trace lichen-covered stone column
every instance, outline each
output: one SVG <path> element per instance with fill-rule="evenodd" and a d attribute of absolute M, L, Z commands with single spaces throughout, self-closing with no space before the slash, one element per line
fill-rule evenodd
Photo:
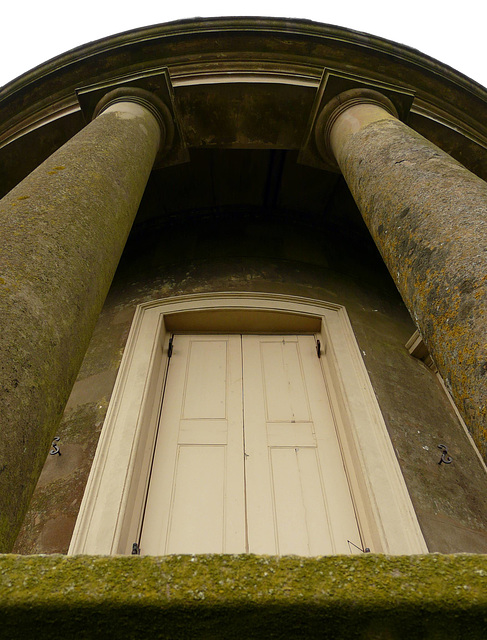
<path fill-rule="evenodd" d="M 168 110 L 154 96 L 137 88 L 111 91 L 98 105 L 95 119 L 49 158 L 0 201 L 0 311 L 1 325 L 0 348 L 0 552 L 9 551 L 15 539 L 88 344 L 134 219 L 158 150 L 163 145 L 168 127 L 164 122 Z"/>
<path fill-rule="evenodd" d="M 467 424 L 485 458 L 487 451 L 487 184 L 441 150 L 396 118 L 394 107 L 386 97 L 374 91 L 357 89 L 345 92 L 332 100 L 319 116 L 315 139 L 323 157 L 336 161 L 392 276 Z"/>

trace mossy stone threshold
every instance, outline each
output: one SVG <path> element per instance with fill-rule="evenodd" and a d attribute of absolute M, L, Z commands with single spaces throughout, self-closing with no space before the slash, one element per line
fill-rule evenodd
<path fill-rule="evenodd" d="M 84 638 L 371 638 L 452 638 L 485 639 L 487 627 L 487 555 L 448 555 L 388 556 L 368 554 L 361 556 L 333 556 L 317 558 L 214 555 L 187 555 L 162 557 L 32 556 L 5 555 L 0 557 L 0 603 L 1 637 L 37 639 L 59 637 Z"/>

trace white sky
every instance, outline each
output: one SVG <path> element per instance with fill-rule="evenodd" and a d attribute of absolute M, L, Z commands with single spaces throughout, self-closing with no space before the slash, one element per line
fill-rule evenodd
<path fill-rule="evenodd" d="M 464 0 L 459 3 L 452 0 L 406 0 L 402 2 L 378 0 L 258 0 L 248 0 L 244 2 L 212 0 L 116 0 L 85 0 L 78 2 L 55 0 L 44 2 L 37 0 L 9 0 L 6 8 L 2 9 L 2 32 L 0 38 L 0 86 L 47 60 L 82 44 L 134 28 L 195 16 L 223 16 L 227 15 L 274 16 L 309 19 L 365 32 L 408 45 L 447 64 L 487 87 L 486 41 L 485 30 L 487 7 L 482 0 Z"/>

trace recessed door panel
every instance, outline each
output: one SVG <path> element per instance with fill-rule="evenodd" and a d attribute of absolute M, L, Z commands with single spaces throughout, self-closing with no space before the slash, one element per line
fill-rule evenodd
<path fill-rule="evenodd" d="M 178 446 L 170 511 L 171 517 L 169 522 L 168 539 L 165 552 L 169 554 L 189 553 L 212 553 L 216 549 L 223 550 L 225 546 L 225 525 L 224 521 L 226 485 L 226 448 L 222 446 Z"/>
<path fill-rule="evenodd" d="M 272 485 L 275 517 L 276 541 L 280 554 L 295 554 L 307 556 L 333 554 L 333 546 L 328 523 L 329 519 L 324 501 L 324 496 L 316 447 L 270 447 Z"/>
<path fill-rule="evenodd" d="M 265 402 L 266 418 L 266 423 L 277 422 L 307 422 L 310 418 L 308 401 L 298 347 L 297 338 L 288 336 L 280 338 L 276 337 L 260 338 L 260 355 Z"/>
<path fill-rule="evenodd" d="M 228 340 L 216 339 L 192 339 L 189 343 L 182 416 L 185 419 L 197 418 L 196 419 L 226 418 L 228 347 Z M 178 337 L 178 344 L 182 337 Z"/>

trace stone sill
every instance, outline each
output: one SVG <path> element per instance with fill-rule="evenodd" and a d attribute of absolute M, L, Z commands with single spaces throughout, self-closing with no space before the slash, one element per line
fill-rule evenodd
<path fill-rule="evenodd" d="M 437 638 L 442 637 L 484 639 L 487 626 L 487 555 L 455 555 L 387 556 L 370 554 L 358 556 L 334 556 L 318 558 L 248 556 L 172 556 L 166 557 L 32 556 L 0 555 L 0 606 L 3 638 L 41 638 L 63 637 L 84 638 L 290 638 Z"/>

